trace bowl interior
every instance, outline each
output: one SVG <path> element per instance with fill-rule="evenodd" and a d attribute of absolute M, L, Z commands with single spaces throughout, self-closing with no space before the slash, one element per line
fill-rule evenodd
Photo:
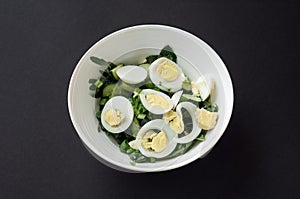
<path fill-rule="evenodd" d="M 210 150 L 217 142 L 225 130 L 231 115 L 233 104 L 233 90 L 231 80 L 228 72 L 224 64 L 217 54 L 203 41 L 189 33 L 172 27 L 156 25 L 143 25 L 124 29 L 116 32 L 102 39 L 89 49 L 79 62 L 75 69 L 70 82 L 68 97 L 69 110 L 73 124 L 77 132 L 84 143 L 95 155 L 116 166 L 131 171 L 159 171 L 173 169 L 184 165 L 200 157 Z M 95 116 L 96 111 L 95 104 L 95 98 L 91 97 L 90 93 L 88 80 L 91 78 L 99 78 L 100 74 L 99 71 L 100 67 L 90 61 L 89 56 L 95 56 L 116 63 L 124 63 L 131 64 L 140 62 L 147 56 L 151 54 L 157 54 L 166 45 L 170 45 L 178 57 L 178 63 L 186 74 L 194 81 L 201 75 L 210 75 L 214 80 L 216 84 L 216 91 L 215 102 L 219 107 L 219 118 L 216 127 L 206 135 L 206 141 L 195 146 L 185 154 L 173 159 L 161 161 L 154 163 L 141 163 L 134 166 L 130 164 L 130 159 L 128 155 L 121 153 L 117 145 L 110 141 L 106 134 L 97 130 L 98 126 L 98 122 Z"/>

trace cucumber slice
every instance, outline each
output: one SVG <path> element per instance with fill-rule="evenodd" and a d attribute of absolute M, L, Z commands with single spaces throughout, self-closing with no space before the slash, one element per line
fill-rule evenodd
<path fill-rule="evenodd" d="M 116 72 L 117 70 L 123 66 L 123 64 L 120 64 L 118 65 L 114 68 L 111 70 L 111 72 L 113 76 L 116 80 L 119 80 L 119 78 Z"/>
<path fill-rule="evenodd" d="M 123 96 L 127 98 L 129 98 L 132 94 L 132 92 L 130 92 L 124 89 L 117 85 L 114 89 L 112 95 L 113 96 Z"/>
<path fill-rule="evenodd" d="M 132 93 L 135 89 L 136 87 L 130 85 L 124 82 L 123 81 L 120 85 L 121 88 Z"/>
<path fill-rule="evenodd" d="M 191 83 L 187 82 L 184 81 L 182 84 L 182 88 L 188 91 L 191 91 L 192 89 Z"/>
<path fill-rule="evenodd" d="M 145 119 L 146 115 L 147 114 L 138 114 L 137 119 Z"/>
<path fill-rule="evenodd" d="M 108 97 L 112 96 L 113 91 L 116 85 L 116 83 L 112 84 L 110 84 L 105 87 L 104 88 L 102 92 L 102 97 Z"/>
<path fill-rule="evenodd" d="M 148 71 L 150 64 L 146 63 L 142 64 L 138 65 L 141 67 L 143 67 L 148 73 Z"/>
<path fill-rule="evenodd" d="M 198 97 L 188 94 L 182 94 L 182 98 L 183 96 L 184 98 L 198 102 L 201 102 L 202 101 L 200 97 Z"/>

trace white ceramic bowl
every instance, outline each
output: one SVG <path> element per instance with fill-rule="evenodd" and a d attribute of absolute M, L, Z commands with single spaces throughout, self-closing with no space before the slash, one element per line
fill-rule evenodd
<path fill-rule="evenodd" d="M 86 52 L 77 65 L 72 75 L 69 86 L 68 95 L 68 106 L 71 119 L 74 126 L 79 136 L 86 147 L 92 155 L 102 162 L 116 169 L 132 172 L 148 172 L 169 170 L 183 166 L 203 156 L 210 151 L 220 138 L 224 132 L 229 122 L 233 107 L 233 88 L 230 76 L 223 62 L 214 50 L 202 40 L 191 34 L 185 31 L 172 27 L 160 25 L 140 25 L 123 29 L 115 32 L 102 39 L 95 44 Z M 139 163 L 135 165 L 131 165 L 129 155 L 120 152 L 119 148 L 107 137 L 105 133 L 98 132 L 98 122 L 95 116 L 95 98 L 90 97 L 88 80 L 91 78 L 99 78 L 99 66 L 91 62 L 89 58 L 91 56 L 99 57 L 112 62 L 133 63 L 141 62 L 147 55 L 156 54 L 166 45 L 170 45 L 178 57 L 178 64 L 183 67 L 185 73 L 193 79 L 197 79 L 200 74 L 210 75 L 215 80 L 216 86 L 216 91 L 215 102 L 219 107 L 219 116 L 217 124 L 215 128 L 207 133 L 205 141 L 193 147 L 186 153 L 176 158 L 155 162 L 157 163 Z"/>

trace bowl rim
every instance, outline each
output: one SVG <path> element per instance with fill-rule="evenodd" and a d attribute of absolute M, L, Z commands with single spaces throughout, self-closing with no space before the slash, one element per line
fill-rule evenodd
<path fill-rule="evenodd" d="M 201 39 L 193 34 L 181 29 L 167 25 L 153 24 L 144 24 L 140 25 L 136 25 L 120 29 L 109 34 L 102 38 L 96 42 L 85 52 L 76 65 L 73 71 L 69 82 L 67 98 L 69 115 L 77 134 L 81 140 L 90 150 L 101 158 L 110 163 L 120 168 L 135 172 L 154 172 L 165 171 L 175 169 L 186 165 L 196 160 L 210 151 L 216 144 L 224 133 L 230 121 L 232 115 L 234 102 L 234 94 L 232 80 L 226 66 L 221 58 L 214 49 Z M 224 121 L 222 131 L 214 140 L 212 140 L 211 144 L 201 149 L 201 151 L 192 157 L 180 162 L 166 166 L 156 168 L 154 167 L 152 168 L 134 167 L 130 165 L 124 165 L 119 163 L 104 155 L 91 144 L 87 139 L 81 132 L 80 128 L 77 124 L 72 112 L 73 112 L 72 103 L 72 91 L 74 86 L 75 78 L 79 70 L 79 68 L 86 56 L 95 49 L 105 40 L 107 40 L 119 34 L 135 30 L 144 29 L 165 29 L 170 31 L 177 32 L 183 34 L 200 43 L 206 47 L 206 48 L 218 62 L 225 72 L 224 74 L 229 81 L 228 84 L 230 88 L 230 93 L 226 93 L 232 101 L 229 102 L 229 114 L 227 115 L 228 119 Z"/>

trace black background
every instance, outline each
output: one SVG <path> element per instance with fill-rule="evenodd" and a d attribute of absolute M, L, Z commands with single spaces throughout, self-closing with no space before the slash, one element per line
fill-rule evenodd
<path fill-rule="evenodd" d="M 0 3 L 0 80 L 0 123 L 0 198 L 184 198 L 299 198 L 300 171 L 299 136 L 299 53 L 299 7 L 295 1 L 229 1 L 225 2 L 199 1 L 118 1 L 114 0 L 108 1 L 40 1 L 36 0 L 24 1 L 2 1 Z M 224 61 L 231 75 L 234 85 L 235 101 L 232 119 L 225 133 L 212 152 L 205 158 L 178 169 L 160 173 L 132 174 L 120 172 L 103 165 L 93 158 L 85 149 L 78 138 L 69 118 L 67 106 L 67 92 L 69 79 L 76 64 L 87 49 L 97 41 L 108 34 L 122 28 L 138 24 L 165 24 L 184 29 L 203 39 L 217 51 Z"/>

